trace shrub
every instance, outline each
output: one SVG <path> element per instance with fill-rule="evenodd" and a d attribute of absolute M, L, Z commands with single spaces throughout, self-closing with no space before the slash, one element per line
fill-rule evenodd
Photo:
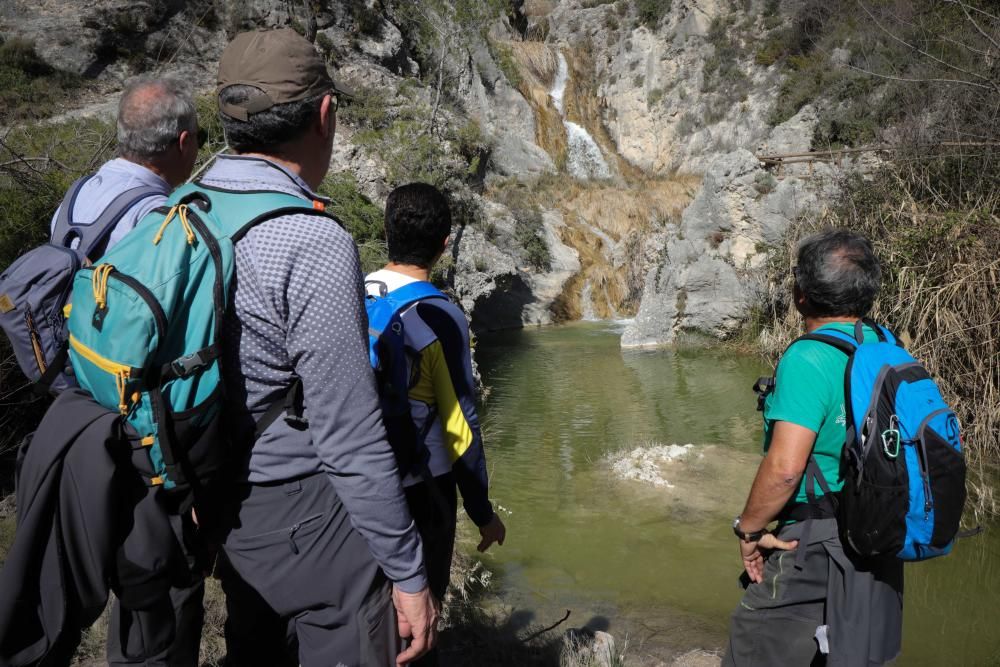
<path fill-rule="evenodd" d="M 383 20 L 379 8 L 379 3 L 375 3 L 374 7 L 369 7 L 367 0 L 348 0 L 348 4 L 351 16 L 357 33 L 372 36 L 377 35 L 381 28 Z"/>
<path fill-rule="evenodd" d="M 352 127 L 364 130 L 378 130 L 385 129 L 391 121 L 389 114 L 389 100 L 382 91 L 370 89 L 363 89 L 356 92 L 356 97 L 352 100 L 346 101 L 338 110 L 338 121 L 342 121 Z"/>
<path fill-rule="evenodd" d="M 636 3 L 639 21 L 651 29 L 655 29 L 663 17 L 671 10 L 672 0 L 637 0 Z"/>
<path fill-rule="evenodd" d="M 497 65 L 511 86 L 517 88 L 523 84 L 523 78 L 521 74 L 511 48 L 505 45 L 497 45 L 494 47 Z"/>
<path fill-rule="evenodd" d="M 665 93 L 664 89 L 660 88 L 655 88 L 648 93 L 647 98 L 647 103 L 649 107 L 657 105 L 664 97 Z"/>
<path fill-rule="evenodd" d="M 79 76 L 52 68 L 38 56 L 32 43 L 19 37 L 4 41 L 0 40 L 0 118 L 11 120 L 24 120 L 45 118 L 63 110 L 62 104 L 69 96 L 71 91 L 81 86 L 82 80 Z"/>
<path fill-rule="evenodd" d="M 762 171 L 755 176 L 754 183 L 754 187 L 759 194 L 764 195 L 773 191 L 777 186 L 777 180 L 770 172 Z"/>
<path fill-rule="evenodd" d="M 675 136 L 682 138 L 690 135 L 698 128 L 700 124 L 696 115 L 689 111 L 683 114 L 677 123 L 675 129 Z"/>

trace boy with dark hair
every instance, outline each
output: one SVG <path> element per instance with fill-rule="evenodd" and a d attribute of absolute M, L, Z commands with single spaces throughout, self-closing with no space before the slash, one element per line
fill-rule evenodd
<path fill-rule="evenodd" d="M 419 369 L 411 371 L 410 402 L 413 421 L 429 452 L 428 478 L 408 474 L 403 481 L 410 510 L 422 538 L 430 590 L 441 600 L 448 586 L 455 535 L 457 502 L 456 488 L 461 491 L 464 509 L 479 529 L 482 539 L 477 548 L 483 552 L 495 542 L 503 545 L 506 527 L 494 511 L 488 497 L 488 481 L 480 428 L 476 411 L 469 328 L 464 313 L 452 302 L 436 297 L 416 302 L 401 312 L 406 347 L 414 352 Z M 366 291 L 374 298 L 419 281 L 429 281 L 431 270 L 446 248 L 451 229 L 451 215 L 444 195 L 431 185 L 416 183 L 396 188 L 387 199 L 384 223 L 390 263 L 366 277 Z M 432 651 L 420 664 L 437 664 Z"/>

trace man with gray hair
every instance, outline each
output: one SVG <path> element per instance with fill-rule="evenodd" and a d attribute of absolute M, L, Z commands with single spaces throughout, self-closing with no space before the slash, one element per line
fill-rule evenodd
<path fill-rule="evenodd" d="M 129 83 L 120 99 L 117 121 L 118 157 L 107 162 L 94 173 L 75 182 L 52 219 L 52 241 L 61 245 L 79 248 L 92 263 L 129 233 L 146 214 L 164 204 L 172 189 L 185 181 L 191 174 L 199 148 L 198 127 L 195 105 L 187 88 L 176 79 L 141 77 Z M 148 610 L 127 610 L 116 599 L 110 616 L 107 646 L 107 660 L 110 665 L 147 665 L 151 667 L 193 667 L 197 666 L 203 614 L 203 581 L 199 580 L 190 585 L 169 590 L 171 608 Z M 174 615 L 173 632 L 169 622 Z M 173 635 L 172 644 L 164 644 Z"/>
<path fill-rule="evenodd" d="M 199 148 L 199 134 L 195 106 L 187 88 L 176 79 L 143 77 L 130 82 L 120 98 L 117 121 L 118 157 L 107 162 L 94 173 L 73 184 L 51 222 L 53 242 L 81 249 L 91 261 L 96 260 L 134 228 L 142 217 L 164 203 L 171 190 L 185 181 L 191 174 Z"/>
<path fill-rule="evenodd" d="M 891 557 L 880 561 L 862 560 L 843 548 L 836 523 L 837 495 L 844 485 L 842 457 L 848 430 L 845 397 L 846 354 L 821 341 L 823 331 L 863 337 L 869 343 L 880 339 L 866 318 L 879 292 L 881 269 L 868 240 L 848 230 L 829 230 L 802 240 L 794 269 L 793 303 L 804 320 L 806 332 L 820 336 L 797 339 L 782 356 L 771 387 L 763 387 L 764 454 L 742 513 L 735 520 L 732 527 L 739 540 L 746 592 L 731 619 L 729 647 L 723 665 L 754 666 L 827 664 L 834 665 L 877 665 L 893 660 L 900 652 L 902 623 L 902 561 Z M 766 528 L 773 520 L 778 524 L 771 532 Z"/>

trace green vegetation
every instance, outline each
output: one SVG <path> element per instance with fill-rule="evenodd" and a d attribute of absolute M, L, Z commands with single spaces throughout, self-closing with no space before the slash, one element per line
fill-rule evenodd
<path fill-rule="evenodd" d="M 349 172 L 339 172 L 327 176 L 320 188 L 320 193 L 329 197 L 332 201 L 327 210 L 338 218 L 358 244 L 363 272 L 367 273 L 382 267 L 387 261 L 384 233 L 383 211 L 360 192 L 355 179 Z"/>
<path fill-rule="evenodd" d="M 481 182 L 492 146 L 475 119 L 467 119 L 459 125 L 451 120 L 454 112 L 438 110 L 437 115 L 424 103 L 406 98 L 392 99 L 377 91 L 360 91 L 358 99 L 344 108 L 341 118 L 345 123 L 359 129 L 352 139 L 354 144 L 373 155 L 377 155 L 386 166 L 386 179 L 390 188 L 416 181 L 431 183 L 449 195 L 454 221 L 461 225 L 476 221 L 480 215 L 478 203 L 467 194 L 468 186 Z"/>
<path fill-rule="evenodd" d="M 714 93 L 709 101 L 705 122 L 710 124 L 722 119 L 733 105 L 746 99 L 747 95 L 750 91 L 750 81 L 740 63 L 744 55 L 742 31 L 735 29 L 735 16 L 731 14 L 714 17 L 708 31 L 708 41 L 713 46 L 712 54 L 705 62 L 702 72 L 702 92 Z"/>
<path fill-rule="evenodd" d="M 760 195 L 764 195 L 773 191 L 777 186 L 777 180 L 770 172 L 760 172 L 755 176 L 754 183 L 754 188 Z"/>
<path fill-rule="evenodd" d="M 489 41 L 488 44 L 497 64 L 504 76 L 512 87 L 517 88 L 523 83 L 523 78 L 519 70 L 513 54 L 512 50 L 509 46 Z"/>
<path fill-rule="evenodd" d="M 543 216 L 541 207 L 535 195 L 525 184 L 510 180 L 493 190 L 493 196 L 510 210 L 514 218 L 514 238 L 522 253 L 522 260 L 537 270 L 547 270 L 551 268 L 551 253 L 544 237 Z M 486 235 L 496 238 L 497 234 L 495 227 L 483 231 Z"/>
<path fill-rule="evenodd" d="M 79 76 L 54 69 L 39 58 L 32 43 L 16 37 L 6 41 L 0 40 L 0 118 L 4 122 L 29 120 L 45 118 L 63 110 L 62 105 L 74 91 L 81 87 L 82 81 Z"/>
<path fill-rule="evenodd" d="M 962 8 L 952 3 L 891 1 L 858 5 L 858 11 L 838 12 L 829 2 L 807 0 L 798 5 L 793 17 L 783 25 L 775 0 L 768 0 L 762 19 L 766 33 L 753 59 L 760 65 L 780 68 L 784 77 L 768 121 L 775 126 L 794 116 L 805 104 L 818 103 L 819 121 L 813 140 L 814 149 L 866 145 L 878 140 L 884 128 L 894 125 L 923 106 L 936 79 L 941 85 L 947 79 L 960 87 L 982 85 L 989 87 L 988 76 L 979 73 L 984 66 L 982 55 L 992 45 L 966 17 Z M 985 33 L 996 29 L 996 23 L 986 15 L 974 13 L 988 7 L 984 2 L 967 3 Z"/>
<path fill-rule="evenodd" d="M 372 36 L 377 34 L 381 27 L 383 22 L 379 3 L 374 3 L 371 7 L 366 0 L 349 0 L 346 3 L 352 19 L 354 23 L 356 33 L 361 35 Z"/>
<path fill-rule="evenodd" d="M 638 16 L 640 23 L 652 29 L 656 28 L 662 18 L 670 11 L 672 4 L 672 0 L 636 0 L 636 7 Z"/>

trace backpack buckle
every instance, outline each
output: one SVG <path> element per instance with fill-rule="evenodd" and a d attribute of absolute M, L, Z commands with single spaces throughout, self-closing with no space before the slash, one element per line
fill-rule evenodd
<path fill-rule="evenodd" d="M 297 430 L 304 430 L 308 428 L 309 422 L 307 418 L 297 415 L 289 413 L 286 413 L 283 420 L 291 427 Z"/>
<path fill-rule="evenodd" d="M 170 367 L 173 374 L 180 378 L 186 377 L 197 370 L 203 367 L 208 363 L 202 355 L 202 350 L 194 353 L 181 357 L 171 362 Z"/>
<path fill-rule="evenodd" d="M 757 379 L 752 388 L 757 397 L 757 411 L 761 412 L 764 410 L 766 398 L 773 390 L 775 386 L 775 380 L 773 376 L 762 376 Z"/>

